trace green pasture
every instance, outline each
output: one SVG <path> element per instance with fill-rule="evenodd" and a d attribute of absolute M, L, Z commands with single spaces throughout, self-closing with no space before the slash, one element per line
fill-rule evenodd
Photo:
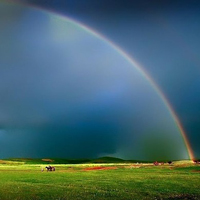
<path fill-rule="evenodd" d="M 143 164 L 133 163 L 115 163 L 97 164 L 93 163 L 77 164 L 53 164 L 57 170 L 54 172 L 41 171 L 41 169 L 50 164 L 37 161 L 37 164 L 30 163 L 25 160 L 0 160 L 0 199 L 5 200 L 35 200 L 39 199 L 58 200 L 86 200 L 98 200 L 111 199 L 115 200 L 150 199 L 200 199 L 200 164 L 194 164 L 190 161 L 178 161 L 170 165 L 166 163 L 164 165 L 154 166 L 150 163 Z"/>

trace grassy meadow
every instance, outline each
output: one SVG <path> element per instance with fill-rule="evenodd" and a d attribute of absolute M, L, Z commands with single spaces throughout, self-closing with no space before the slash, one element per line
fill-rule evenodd
<path fill-rule="evenodd" d="M 73 164 L 67 164 L 68 160 L 36 159 L 12 159 L 8 160 L 0 160 L 0 200 L 35 200 L 39 199 L 58 200 L 83 200 L 87 199 L 92 200 L 100 200 L 109 199 L 118 200 L 145 199 L 200 199 L 200 164 L 195 164 L 190 161 L 177 161 L 170 165 L 166 163 L 163 165 L 155 166 L 151 163 L 128 163 L 112 160 L 114 163 L 103 163 L 103 160 L 99 160 L 99 163 L 90 163 L 85 160 L 85 163 Z M 50 164 L 56 168 L 56 172 L 47 172 L 44 168 Z M 60 161 L 66 164 L 58 164 Z M 83 160 L 79 160 L 79 162 L 83 162 Z M 45 171 L 41 171 L 42 167 Z"/>

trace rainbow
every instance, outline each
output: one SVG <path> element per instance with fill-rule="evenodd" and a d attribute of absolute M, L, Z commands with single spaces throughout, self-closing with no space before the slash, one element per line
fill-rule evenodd
<path fill-rule="evenodd" d="M 50 11 L 45 10 L 38 7 L 34 5 L 30 5 L 30 4 L 24 2 L 20 2 L 20 0 L 15 1 L 11 0 L 6 1 L 2 0 L 0 0 L 0 2 L 10 2 L 8 3 L 14 4 L 18 3 L 22 5 L 23 7 L 23 5 L 39 10 L 43 12 L 47 12 L 47 14 L 52 13 L 56 14 L 59 18 L 63 20 L 67 20 L 68 22 L 76 24 L 78 26 L 85 31 L 94 36 L 107 43 L 108 44 L 131 64 L 149 83 L 153 88 L 164 104 L 173 120 L 177 126 L 184 141 L 186 148 L 187 148 L 188 156 L 191 160 L 194 160 L 194 154 L 186 134 L 182 125 L 177 115 L 173 109 L 169 102 L 159 87 L 150 76 L 144 69 L 142 65 L 140 64 L 117 45 L 107 38 L 94 30 L 86 25 L 75 20 L 69 17 L 61 15 L 50 10 Z"/>

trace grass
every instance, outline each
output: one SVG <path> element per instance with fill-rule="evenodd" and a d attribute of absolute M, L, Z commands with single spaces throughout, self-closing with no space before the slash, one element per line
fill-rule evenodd
<path fill-rule="evenodd" d="M 31 164 L 23 160 L 20 164 L 19 160 L 11 161 L 7 160 L 8 163 L 0 163 L 0 199 L 5 200 L 23 200 L 27 199 L 32 200 L 42 199 L 65 200 L 83 200 L 88 199 L 93 200 L 101 200 L 108 199 L 119 200 L 142 199 L 200 199 L 200 165 L 191 163 L 190 161 L 178 161 L 171 165 L 166 164 L 159 166 L 154 166 L 151 164 L 115 163 L 97 164 L 93 163 L 79 164 L 53 164 L 56 168 L 56 172 L 41 172 L 41 168 L 47 166 L 43 162 L 35 164 Z"/>

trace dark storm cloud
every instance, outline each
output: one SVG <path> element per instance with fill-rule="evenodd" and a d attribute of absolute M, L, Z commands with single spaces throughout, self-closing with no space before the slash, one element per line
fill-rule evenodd
<path fill-rule="evenodd" d="M 127 1 L 129 0 L 105 1 L 49 1 L 41 0 L 43 1 L 31 0 L 31 4 L 56 11 L 73 17 L 78 20 L 83 22 L 101 33 L 105 35 L 121 47 L 132 56 L 137 58 L 143 65 L 143 66 L 161 88 L 169 100 L 182 123 L 197 157 L 200 157 L 200 151 L 198 143 L 199 139 L 199 125 L 200 111 L 199 104 L 200 100 L 198 94 L 200 90 L 199 78 L 200 74 L 199 66 L 200 62 L 198 54 L 200 43 L 199 37 L 200 33 L 200 5 L 199 1 L 193 0 L 164 0 L 160 1 L 156 0 L 151 1 L 145 0 Z"/>
<path fill-rule="evenodd" d="M 199 81 L 200 71 L 199 66 L 200 62 L 198 54 L 200 43 L 199 37 L 200 33 L 200 5 L 199 1 L 180 0 L 180 1 L 100 1 L 87 1 L 83 3 L 77 2 L 68 6 L 62 0 L 58 4 L 54 3 L 50 4 L 44 1 L 42 7 L 49 8 L 67 15 L 71 15 L 77 19 L 92 27 L 105 35 L 142 63 L 144 67 L 162 89 L 181 121 L 193 148 L 196 156 L 200 157 L 200 151 L 198 143 L 199 139 L 199 120 L 200 116 L 199 97 L 200 85 Z M 36 5 L 41 5 L 36 1 L 31 1 Z"/>
<path fill-rule="evenodd" d="M 0 105 L 0 123 L 1 127 L 0 134 L 0 145 L 2 156 L 7 157 L 13 156 L 40 157 L 46 156 L 57 157 L 95 157 L 101 155 L 114 155 L 126 158 L 141 159 L 170 159 L 187 158 L 186 151 L 180 133 L 169 112 L 155 91 L 144 77 L 109 45 L 73 24 L 46 13 L 34 11 L 23 7 L 18 19 L 6 24 L 7 28 L 2 29 L 0 52 L 1 71 L 0 76 L 0 90 L 1 94 Z M 119 28 L 117 38 L 122 33 Z M 56 1 L 52 2 L 48 5 L 54 5 Z M 16 16 L 10 12 L 11 17 Z M 139 31 L 137 36 L 142 35 Z M 104 10 L 103 6 L 99 8 Z M 158 150 L 162 147 L 162 151 Z"/>
<path fill-rule="evenodd" d="M 176 0 L 178 1 L 170 0 L 150 0 L 152 1 L 144 0 L 131 0 L 133 1 L 127 0 L 103 0 L 99 1 L 87 0 L 83 1 L 79 0 L 74 1 L 70 0 L 54 0 L 50 1 L 46 0 L 23 0 L 20 2 L 27 2 L 32 4 L 41 6 L 45 8 L 48 8 L 56 10 L 60 12 L 71 14 L 69 13 L 78 13 L 76 14 L 86 13 L 90 14 L 99 13 L 97 14 L 103 13 L 107 15 L 111 15 L 116 14 L 127 11 L 132 12 L 139 12 L 164 9 L 180 9 L 193 7 L 199 5 L 198 1 L 194 0 Z"/>

